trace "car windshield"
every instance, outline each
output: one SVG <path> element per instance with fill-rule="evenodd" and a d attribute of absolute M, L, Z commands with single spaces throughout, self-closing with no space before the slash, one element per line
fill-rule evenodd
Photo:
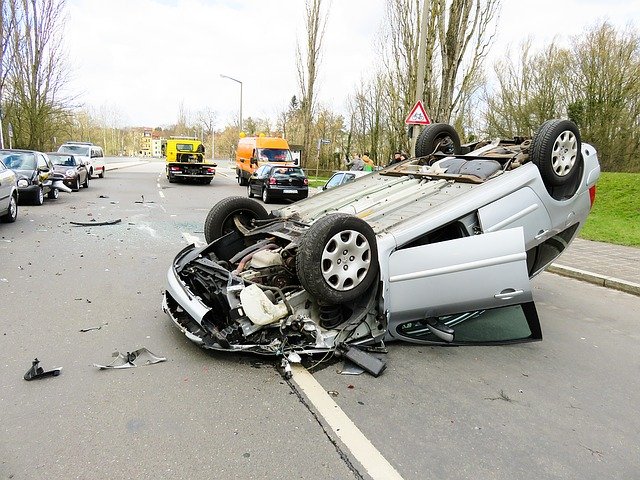
<path fill-rule="evenodd" d="M 286 149 L 277 149 L 265 148 L 258 150 L 258 157 L 259 161 L 278 162 L 293 162 L 292 156 L 290 151 Z"/>
<path fill-rule="evenodd" d="M 67 166 L 74 166 L 76 165 L 74 160 L 73 157 L 66 155 L 59 155 L 49 154 L 49 157 L 51 161 L 54 165 Z"/>
<path fill-rule="evenodd" d="M 90 146 L 82 145 L 63 145 L 59 147 L 58 152 L 62 153 L 66 153 L 80 155 L 90 157 L 91 148 Z"/>
<path fill-rule="evenodd" d="M 186 152 L 184 151 L 189 152 L 194 151 L 193 145 L 191 144 L 183 144 L 179 143 L 177 144 L 176 145 L 176 149 L 177 151 Z"/>
<path fill-rule="evenodd" d="M 13 169 L 20 170 L 36 170 L 36 164 L 34 155 L 30 153 L 0 153 L 0 159 L 2 160 L 6 167 Z"/>
<path fill-rule="evenodd" d="M 273 170 L 272 176 L 285 176 L 305 178 L 305 174 L 303 170 L 299 167 L 278 167 Z"/>

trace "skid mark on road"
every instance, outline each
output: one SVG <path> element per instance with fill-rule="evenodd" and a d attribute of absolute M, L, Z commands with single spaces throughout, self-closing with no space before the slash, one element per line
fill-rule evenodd
<path fill-rule="evenodd" d="M 310 402 L 339 438 L 372 478 L 376 480 L 402 480 L 401 476 L 373 445 L 333 400 L 318 381 L 302 365 L 292 365 L 292 380 L 304 393 Z"/>

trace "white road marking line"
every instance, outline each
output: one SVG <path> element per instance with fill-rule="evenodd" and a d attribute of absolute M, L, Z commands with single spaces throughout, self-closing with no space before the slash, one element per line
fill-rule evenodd
<path fill-rule="evenodd" d="M 157 188 L 161 188 L 160 184 L 161 183 L 157 182 Z"/>
<path fill-rule="evenodd" d="M 401 476 L 364 435 L 333 400 L 316 379 L 301 365 L 292 365 L 292 379 L 299 387 L 336 434 L 374 480 L 402 480 Z"/>
<path fill-rule="evenodd" d="M 160 191 L 158 192 L 161 198 L 165 198 L 165 196 L 164 192 Z"/>
<path fill-rule="evenodd" d="M 201 240 L 198 236 L 193 235 L 187 232 L 181 232 L 184 239 L 190 244 L 194 244 L 196 248 L 197 248 L 201 247 L 205 245 L 205 242 Z"/>

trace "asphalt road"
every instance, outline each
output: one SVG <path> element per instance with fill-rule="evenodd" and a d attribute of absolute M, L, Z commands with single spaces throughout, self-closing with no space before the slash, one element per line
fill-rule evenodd
<path fill-rule="evenodd" d="M 0 345 L 3 355 L 0 364 L 0 478 L 28 479 L 195 478 L 264 478 L 339 479 L 369 477 L 331 430 L 327 433 L 271 364 L 251 358 L 210 354 L 192 345 L 163 314 L 160 307 L 166 271 L 176 253 L 190 240 L 203 237 L 202 226 L 209 207 L 224 196 L 247 194 L 224 168 L 210 186 L 171 184 L 161 175 L 163 163 L 152 163 L 108 172 L 106 178 L 92 181 L 89 189 L 46 201 L 42 207 L 21 206 L 17 223 L 0 225 Z M 640 399 L 637 384 L 640 298 L 545 273 L 533 282 L 545 340 L 539 343 L 507 347 L 435 348 L 396 344 L 389 346 L 388 369 L 381 377 L 337 375 L 334 363 L 313 374 L 362 432 L 405 479 L 635 478 L 640 475 L 639 419 L 635 411 Z M 125 370 L 97 370 L 92 363 L 109 363 L 113 350 L 132 351 L 144 345 L 167 362 Z M 59 377 L 27 382 L 21 378 L 37 356 L 43 368 L 64 367 Z M 121 224 L 97 227 L 75 227 L 68 222 L 119 219 Z M 78 330 L 100 325 L 100 329 L 83 333 Z"/>

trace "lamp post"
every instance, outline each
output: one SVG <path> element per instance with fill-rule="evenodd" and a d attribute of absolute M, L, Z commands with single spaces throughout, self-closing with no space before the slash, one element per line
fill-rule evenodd
<path fill-rule="evenodd" d="M 242 81 L 236 79 L 226 75 L 220 73 L 220 77 L 228 79 L 238 83 L 240 86 L 240 99 L 239 120 L 239 134 L 242 130 L 242 103 L 243 89 L 243 85 Z"/>

